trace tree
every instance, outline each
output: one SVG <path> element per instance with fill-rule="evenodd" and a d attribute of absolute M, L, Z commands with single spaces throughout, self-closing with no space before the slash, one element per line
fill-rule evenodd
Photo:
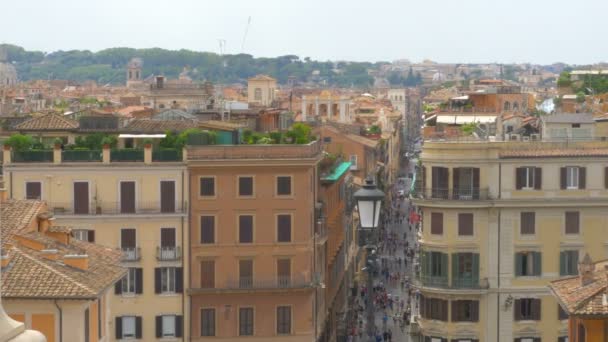
<path fill-rule="evenodd" d="M 576 102 L 580 104 L 584 103 L 585 101 L 585 93 L 581 91 L 579 91 L 576 95 Z"/>

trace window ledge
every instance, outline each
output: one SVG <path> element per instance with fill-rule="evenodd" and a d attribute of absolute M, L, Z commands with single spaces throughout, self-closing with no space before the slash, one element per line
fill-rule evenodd
<path fill-rule="evenodd" d="M 158 294 L 161 297 L 177 297 L 181 295 L 180 293 L 172 292 L 162 292 Z"/>
<path fill-rule="evenodd" d="M 134 293 L 122 293 L 121 292 L 120 297 L 125 298 L 134 298 L 138 297 L 138 294 Z"/>

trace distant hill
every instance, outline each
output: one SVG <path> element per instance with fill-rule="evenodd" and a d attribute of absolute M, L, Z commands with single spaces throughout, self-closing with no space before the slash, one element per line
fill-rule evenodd
<path fill-rule="evenodd" d="M 346 87 L 367 87 L 372 85 L 374 79 L 368 73 L 368 69 L 377 69 L 381 63 L 347 62 L 314 61 L 307 57 L 302 59 L 294 55 L 289 55 L 272 58 L 255 58 L 251 55 L 245 54 L 227 55 L 221 56 L 215 53 L 186 50 L 167 50 L 159 48 L 142 49 L 124 48 L 112 48 L 94 52 L 83 50 L 57 51 L 49 53 L 38 51 L 28 51 L 18 46 L 5 44 L 10 61 L 14 63 L 18 71 L 20 80 L 45 79 L 64 79 L 78 81 L 93 80 L 101 84 L 125 84 L 125 66 L 132 57 L 142 57 L 144 62 L 143 73 L 144 77 L 154 74 L 163 74 L 168 77 L 176 78 L 186 65 L 190 70 L 189 76 L 195 80 L 207 80 L 226 83 L 243 82 L 249 77 L 258 74 L 267 74 L 277 78 L 280 83 L 285 84 L 289 76 L 294 76 L 299 81 L 305 81 L 311 78 L 332 85 Z"/>

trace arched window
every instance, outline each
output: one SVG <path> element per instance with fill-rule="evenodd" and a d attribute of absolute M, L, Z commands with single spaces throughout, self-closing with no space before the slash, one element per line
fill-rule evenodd
<path fill-rule="evenodd" d="M 263 100 L 262 99 L 262 90 L 259 88 L 255 88 L 254 93 L 254 100 L 259 101 Z"/>
<path fill-rule="evenodd" d="M 507 100 L 504 104 L 504 110 L 506 111 L 510 110 L 510 104 Z"/>

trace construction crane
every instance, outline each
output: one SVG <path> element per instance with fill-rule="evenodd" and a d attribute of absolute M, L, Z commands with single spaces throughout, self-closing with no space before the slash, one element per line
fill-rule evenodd
<path fill-rule="evenodd" d="M 246 40 L 250 25 L 251 25 L 251 16 L 249 16 L 248 19 L 247 23 L 243 37 L 241 47 L 241 53 L 245 52 L 244 51 L 244 47 Z"/>

